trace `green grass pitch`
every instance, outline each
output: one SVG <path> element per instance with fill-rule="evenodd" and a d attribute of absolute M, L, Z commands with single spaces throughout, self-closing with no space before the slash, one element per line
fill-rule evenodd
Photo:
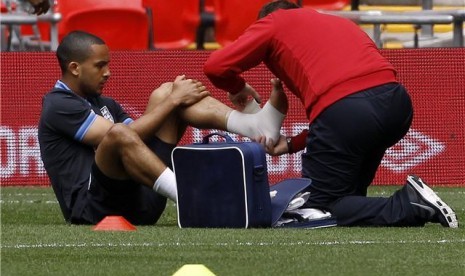
<path fill-rule="evenodd" d="M 172 275 L 185 264 L 203 264 L 216 275 L 431 275 L 465 275 L 465 227 L 461 226 L 457 229 L 444 228 L 437 224 L 429 224 L 421 228 L 351 228 L 337 227 L 322 229 L 178 229 L 175 206 L 170 202 L 157 226 L 137 227 L 137 231 L 121 232 L 92 231 L 92 226 L 72 226 L 64 223 L 59 207 L 51 188 L 15 187 L 1 187 L 1 275 Z M 437 194 L 454 208 L 462 225 L 465 217 L 465 188 L 435 188 Z M 369 189 L 370 196 L 388 196 L 399 187 L 385 186 L 375 186 Z"/>

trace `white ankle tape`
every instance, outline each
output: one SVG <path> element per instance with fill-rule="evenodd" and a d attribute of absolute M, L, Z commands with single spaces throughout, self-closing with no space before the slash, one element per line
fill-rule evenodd
<path fill-rule="evenodd" d="M 248 114 L 253 114 L 259 112 L 261 109 L 260 105 L 258 104 L 256 100 L 252 98 L 252 99 L 249 100 L 246 105 L 242 112 Z"/>
<path fill-rule="evenodd" d="M 259 125 L 267 138 L 268 143 L 268 139 L 272 139 L 276 143 L 279 139 L 281 127 L 286 115 L 280 112 L 268 101 L 262 109 L 262 110 L 256 114 L 259 118 Z"/>
<path fill-rule="evenodd" d="M 262 110 L 254 114 L 245 114 L 235 110 L 230 113 L 227 123 L 227 130 L 253 139 L 262 136 L 266 137 L 267 143 L 271 138 L 276 143 L 279 139 L 281 126 L 284 119 L 285 115 L 281 113 L 268 102 L 267 102 Z"/>

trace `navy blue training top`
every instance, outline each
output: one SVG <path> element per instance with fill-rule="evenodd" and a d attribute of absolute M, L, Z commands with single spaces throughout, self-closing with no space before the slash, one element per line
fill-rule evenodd
<path fill-rule="evenodd" d="M 95 152 L 93 147 L 82 143 L 83 138 L 98 115 L 116 123 L 124 123 L 128 124 L 133 121 L 117 102 L 111 98 L 102 96 L 85 99 L 74 93 L 59 80 L 54 89 L 43 97 L 41 114 L 38 129 L 38 138 L 40 147 L 41 157 L 64 216 L 68 221 L 72 212 L 79 212 L 83 210 L 73 210 L 78 193 L 84 186 L 89 184 L 91 168 L 94 161 Z"/>

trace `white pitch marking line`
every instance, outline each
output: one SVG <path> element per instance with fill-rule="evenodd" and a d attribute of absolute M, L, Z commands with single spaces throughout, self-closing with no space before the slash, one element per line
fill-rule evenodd
<path fill-rule="evenodd" d="M 0 200 L 0 204 L 17 204 L 22 203 L 35 204 L 39 204 L 43 203 L 48 204 L 58 204 L 58 201 L 56 200 L 48 200 L 44 201 L 40 200 Z"/>
<path fill-rule="evenodd" d="M 121 243 L 117 244 L 113 243 L 90 243 L 68 244 L 50 243 L 52 244 L 27 244 L 5 245 L 1 245 L 1 249 L 12 249 L 10 248 L 19 249 L 42 248 L 69 248 L 92 247 L 172 247 L 195 246 L 294 246 L 298 245 L 309 246 L 309 245 L 322 246 L 351 245 L 362 245 L 395 244 L 454 244 L 465 243 L 465 239 L 459 240 L 435 240 L 413 241 L 405 241 L 401 240 L 397 241 L 336 241 L 310 242 L 305 242 L 305 241 L 286 243 L 260 242 L 248 242 L 226 243 L 217 243 L 213 244 L 203 243 L 185 243 L 181 242 L 163 243 Z"/>

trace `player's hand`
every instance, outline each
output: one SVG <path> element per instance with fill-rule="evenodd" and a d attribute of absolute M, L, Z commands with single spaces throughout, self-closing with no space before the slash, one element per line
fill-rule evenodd
<path fill-rule="evenodd" d="M 162 83 L 159 87 L 155 89 L 152 93 L 158 93 L 167 94 L 171 93 L 171 92 L 173 88 L 173 82 L 164 82 L 166 83 Z"/>
<path fill-rule="evenodd" d="M 31 13 L 38 15 L 44 14 L 48 11 L 50 7 L 50 3 L 49 0 L 29 0 L 27 1 L 31 4 L 34 9 L 35 10 Z"/>
<path fill-rule="evenodd" d="M 176 106 L 188 106 L 196 103 L 206 97 L 210 95 L 210 93 L 206 88 L 200 81 L 192 79 L 187 79 L 183 74 L 182 76 L 177 76 L 173 83 L 172 87 L 172 91 L 169 96 L 171 97 Z"/>
<path fill-rule="evenodd" d="M 267 153 L 272 156 L 277 156 L 288 153 L 288 148 L 286 138 L 285 136 L 281 135 L 277 143 L 274 146 L 274 141 L 270 140 L 268 141 L 270 142 L 266 143 L 266 137 L 262 136 L 261 137 L 257 137 L 254 141 L 263 145 Z"/>
<path fill-rule="evenodd" d="M 244 87 L 241 91 L 236 94 L 232 94 L 228 93 L 228 96 L 231 102 L 233 103 L 237 110 L 242 111 L 245 107 L 250 99 L 248 98 L 250 97 L 254 98 L 260 105 L 261 101 L 261 98 L 259 94 L 255 91 L 255 89 L 248 84 L 246 83 Z"/>

